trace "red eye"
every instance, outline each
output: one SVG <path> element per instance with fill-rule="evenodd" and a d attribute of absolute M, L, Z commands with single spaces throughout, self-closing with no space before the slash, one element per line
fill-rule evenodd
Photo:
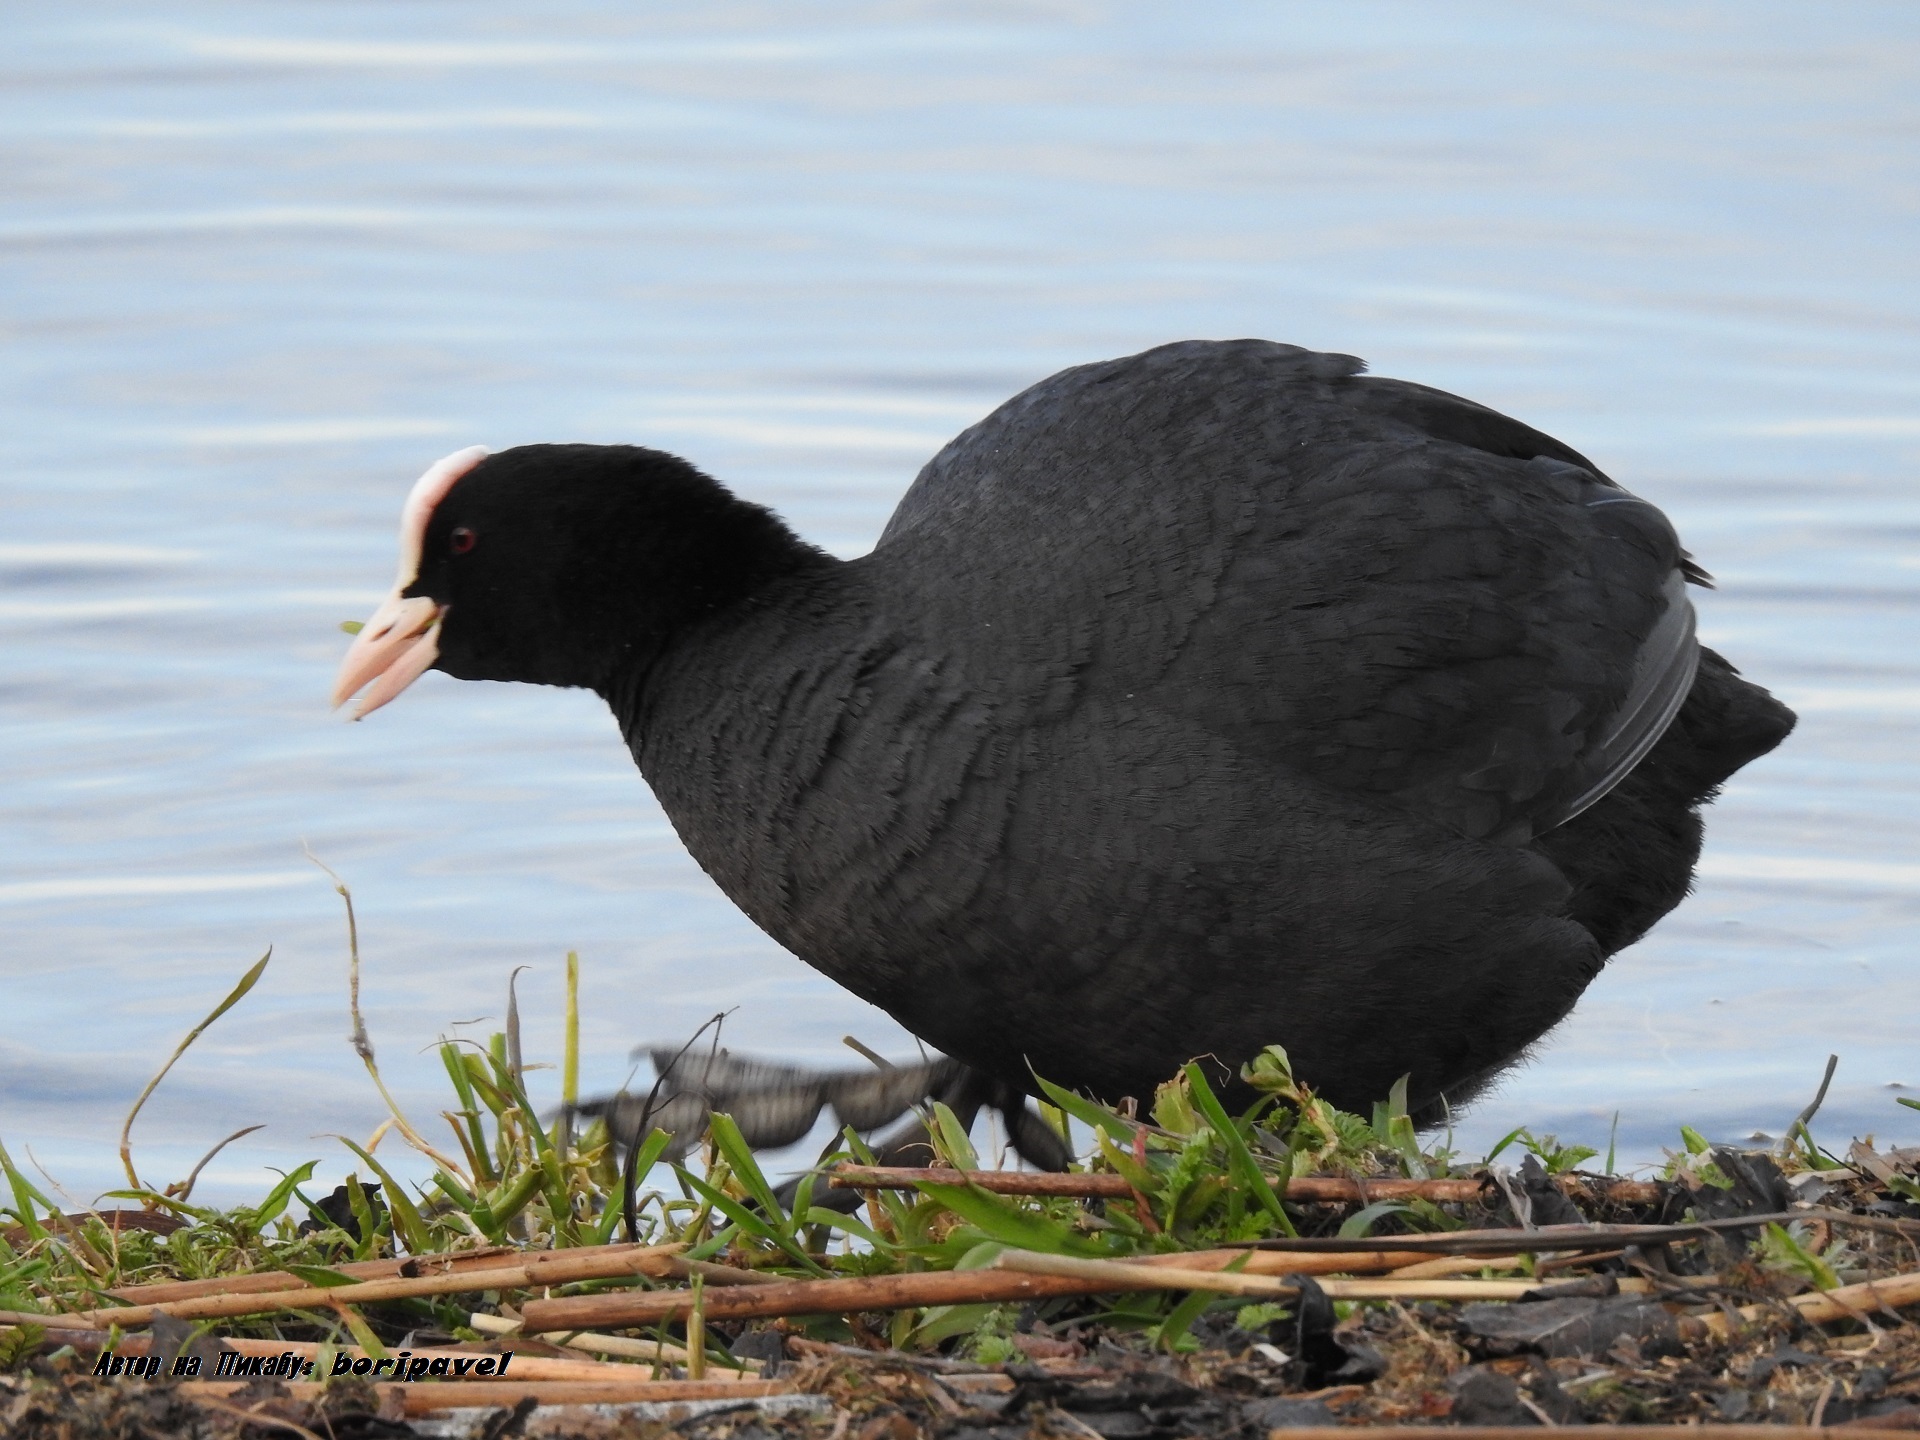
<path fill-rule="evenodd" d="M 473 549 L 477 539 L 476 533 L 470 528 L 464 526 L 454 527 L 450 534 L 450 550 L 457 555 L 465 554 Z"/>

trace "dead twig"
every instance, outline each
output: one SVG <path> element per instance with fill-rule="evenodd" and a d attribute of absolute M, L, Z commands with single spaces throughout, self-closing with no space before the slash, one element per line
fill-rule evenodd
<path fill-rule="evenodd" d="M 1290 1294 L 1275 1277 L 1393 1267 L 1385 1262 L 1411 1263 L 1426 1257 L 1377 1252 L 1340 1255 L 1290 1255 L 1218 1250 L 1123 1261 L 1067 1262 L 1101 1267 L 1097 1271 L 1051 1265 L 1059 1257 L 1035 1256 L 1031 1272 L 1008 1265 L 993 1268 L 795 1281 L 706 1292 L 704 1306 L 708 1322 L 819 1314 L 843 1314 L 961 1304 L 1024 1302 L 1061 1296 L 1113 1293 L 1163 1288 L 1235 1290 L 1239 1293 Z M 530 1301 L 521 1310 L 527 1333 L 636 1327 L 685 1320 L 693 1308 L 690 1290 L 643 1292 L 634 1291 Z M 1514 1299 L 1539 1288 L 1533 1280 L 1388 1279 L 1322 1280 L 1321 1287 L 1333 1298 Z M 1246 1267 L 1234 1274 L 1226 1268 L 1237 1263 Z"/>
<path fill-rule="evenodd" d="M 165 1193 L 182 1204 L 188 1199 L 201 1172 L 226 1146 L 266 1126 L 263 1121 L 238 1130 L 219 1141 L 193 1166 L 185 1181 L 169 1185 Z"/>
<path fill-rule="evenodd" d="M 155 1304 L 213 1294 L 240 1294 L 291 1288 L 301 1283 L 298 1277 L 285 1271 L 266 1271 L 243 1275 L 220 1276 L 197 1280 L 156 1282 L 115 1288 L 106 1293 L 135 1304 Z M 496 1268 L 508 1262 L 502 1258 L 523 1254 L 509 1246 L 492 1246 L 472 1250 L 410 1258 L 340 1263 L 330 1268 L 354 1280 L 409 1278 L 426 1273 L 452 1273 L 479 1268 Z M 584 1247 L 569 1254 L 630 1251 L 635 1247 L 623 1246 Z"/>
<path fill-rule="evenodd" d="M 68 1314 L 45 1314 L 7 1310 L 0 1310 L 0 1325 L 11 1326 L 36 1326 L 49 1329 L 58 1328 L 75 1328 L 90 1329 L 97 1328 L 83 1318 Z"/>
<path fill-rule="evenodd" d="M 1789 1297 L 1783 1303 L 1796 1311 L 1802 1319 L 1816 1324 L 1845 1319 L 1855 1319 L 1878 1310 L 1894 1311 L 1904 1306 L 1920 1304 L 1920 1271 L 1841 1287 L 1827 1291 L 1816 1291 Z M 1733 1327 L 1725 1312 L 1699 1317 L 1707 1330 L 1716 1335 L 1727 1335 Z M 1775 1307 L 1767 1304 L 1755 1304 L 1740 1308 L 1739 1317 L 1750 1323 L 1760 1319 Z"/>
<path fill-rule="evenodd" d="M 1082 1258 L 1006 1249 L 984 1270 L 988 1271 L 1014 1271 L 1028 1275 L 1053 1276 L 1103 1282 L 1112 1290 L 1179 1289 L 1283 1299 L 1298 1293 L 1298 1287 L 1278 1278 L 1224 1270 L 1206 1270 L 1169 1266 L 1144 1266 L 1120 1261 Z"/>
<path fill-rule="evenodd" d="M 877 1189 L 911 1189 L 925 1183 L 972 1185 L 996 1194 L 1066 1198 L 1128 1200 L 1134 1193 L 1129 1183 L 1119 1175 L 866 1166 L 842 1164 L 829 1173 L 829 1184 L 836 1188 Z M 1397 1177 L 1358 1179 L 1341 1176 L 1296 1176 L 1287 1181 L 1286 1200 L 1305 1203 L 1372 1203 L 1380 1200 L 1423 1199 L 1439 1203 L 1470 1203 L 1486 1199 L 1493 1188 L 1490 1180 L 1478 1176 L 1419 1180 Z M 1597 1198 L 1613 1205 L 1658 1203 L 1666 1193 L 1659 1182 L 1599 1180 Z M 1587 1196 L 1590 1188 L 1582 1176 L 1556 1176 L 1557 1185 L 1569 1195 Z"/>
<path fill-rule="evenodd" d="M 1813 1098 L 1788 1126 L 1777 1151 L 1783 1158 L 1791 1153 L 1792 1147 L 1797 1137 L 1803 1139 L 1811 1151 L 1813 1142 L 1806 1127 L 1822 1106 L 1826 1097 L 1840 1058 L 1837 1054 L 1829 1054 L 1823 1077 Z"/>
<path fill-rule="evenodd" d="M 1061 1296 L 1098 1293 L 1113 1288 L 1105 1283 L 1003 1271 L 946 1271 L 789 1282 L 778 1285 L 709 1292 L 704 1298 L 707 1322 L 817 1314 L 831 1315 L 968 1303 L 1023 1302 Z M 685 1320 L 692 1308 L 689 1290 L 662 1292 L 627 1292 L 531 1301 L 521 1308 L 528 1333 L 638 1327 Z"/>
<path fill-rule="evenodd" d="M 351 1044 L 361 1059 L 393 1120 L 395 1127 L 414 1148 L 470 1188 L 473 1182 L 462 1167 L 432 1145 L 412 1126 L 385 1085 L 365 1025 L 359 1002 L 361 960 L 358 944 L 357 921 L 350 889 L 334 871 L 303 846 L 305 856 L 332 880 L 337 894 L 342 898 L 347 922 L 349 949 L 349 1004 L 352 1023 Z"/>
<path fill-rule="evenodd" d="M 546 1344 L 655 1364 L 684 1362 L 688 1357 L 687 1349 L 669 1342 L 587 1332 L 577 1333 L 550 1332 L 539 1337 Z M 482 1312 L 469 1314 L 470 1327 L 483 1334 L 505 1337 L 523 1333 L 521 1321 Z M 763 1368 L 763 1362 L 749 1358 L 731 1358 L 721 1368 L 756 1374 Z"/>

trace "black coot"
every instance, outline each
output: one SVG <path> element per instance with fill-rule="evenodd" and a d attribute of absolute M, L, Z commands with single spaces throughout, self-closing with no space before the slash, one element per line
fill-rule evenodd
<path fill-rule="evenodd" d="M 635 759 L 694 857 L 775 940 L 1004 1092 L 1041 1075 L 1107 1097 L 1142 1096 L 1197 1054 L 1234 1067 L 1273 1042 L 1336 1104 L 1360 1109 L 1409 1072 L 1417 1105 L 1458 1104 L 1565 1016 L 1609 955 L 1635 940 L 1686 894 L 1702 837 L 1698 809 L 1737 768 L 1781 742 L 1793 715 L 1696 640 L 1686 581 L 1702 581 L 1665 518 L 1566 445 L 1482 406 L 1414 384 L 1368 377 L 1357 359 L 1248 340 L 1180 343 L 1063 372 L 1020 394 L 950 443 L 921 472 L 870 555 L 839 562 L 678 458 L 641 448 L 548 444 L 448 457 L 417 485 L 403 521 L 400 583 L 343 663 L 338 695 L 376 708 L 430 666 L 460 677 L 592 687 L 614 708 Z"/>

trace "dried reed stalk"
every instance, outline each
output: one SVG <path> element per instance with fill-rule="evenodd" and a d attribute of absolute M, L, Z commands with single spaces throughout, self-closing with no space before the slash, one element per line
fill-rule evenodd
<path fill-rule="evenodd" d="M 117 1287 L 106 1293 L 135 1304 L 156 1304 L 217 1294 L 242 1294 L 291 1288 L 302 1283 L 297 1276 L 285 1271 L 267 1271 L 258 1273 Z M 518 1257 L 522 1253 L 509 1246 L 492 1246 L 473 1250 L 405 1259 L 388 1259 L 340 1263 L 329 1268 L 354 1280 L 405 1278 L 431 1273 L 450 1273 L 478 1268 L 496 1268 L 507 1261 L 501 1257 Z M 605 1247 L 632 1250 L 636 1246 Z"/>
<path fill-rule="evenodd" d="M 1885 1312 L 1920 1303 L 1920 1273 L 1908 1273 L 1824 1291 L 1810 1292 L 1788 1298 L 1785 1303 L 1797 1310 L 1803 1319 L 1816 1324 L 1865 1317 L 1878 1318 Z M 1723 1337 L 1732 1329 L 1731 1321 L 1723 1311 L 1697 1317 L 1708 1332 Z M 1775 1306 L 1757 1304 L 1742 1307 L 1739 1314 L 1751 1323 L 1777 1310 Z"/>
<path fill-rule="evenodd" d="M 1269 1298 L 1284 1298 L 1298 1293 L 1298 1287 L 1279 1278 L 1222 1270 L 1205 1270 L 1165 1265 L 1147 1266 L 1112 1260 L 1089 1259 L 1008 1249 L 999 1256 L 985 1270 L 1079 1279 L 1101 1283 L 1109 1290 L 1181 1289 Z"/>
<path fill-rule="evenodd" d="M 1022 1301 L 1101 1292 L 1112 1287 L 1074 1279 L 972 1270 L 784 1282 L 778 1285 L 708 1291 L 703 1298 L 707 1322 L 815 1314 L 838 1314 L 952 1304 Z M 520 1308 L 527 1333 L 638 1327 L 683 1320 L 692 1312 L 691 1290 L 617 1293 L 530 1301 Z"/>
<path fill-rule="evenodd" d="M 1183 1289 L 1253 1296 L 1281 1297 L 1297 1293 L 1297 1288 L 1278 1278 L 1162 1265 L 1141 1266 L 1121 1261 L 1085 1259 L 1008 1249 L 987 1269 L 1016 1271 L 1027 1274 L 1082 1278 L 1090 1282 L 1104 1282 L 1108 1289 Z M 1518 1299 L 1540 1287 L 1531 1279 L 1504 1280 L 1410 1279 L 1394 1276 L 1371 1279 L 1325 1279 L 1317 1282 L 1330 1299 L 1370 1298 L 1476 1300 Z"/>
<path fill-rule="evenodd" d="M 603 1279 L 662 1272 L 674 1262 L 673 1247 L 597 1247 L 524 1254 L 519 1264 L 489 1268 L 451 1269 L 443 1274 L 373 1280 L 333 1287 L 303 1285 L 284 1289 L 238 1294 L 209 1294 L 167 1302 L 81 1312 L 65 1319 L 95 1325 L 118 1324 L 122 1329 L 144 1326 L 159 1314 L 181 1319 L 230 1318 L 282 1309 L 312 1309 L 471 1291 L 532 1289 L 588 1279 Z"/>
<path fill-rule="evenodd" d="M 758 1398 L 793 1393 L 786 1383 L 766 1380 L 648 1381 L 639 1379 L 616 1381 L 436 1381 L 401 1384 L 387 1382 L 377 1385 L 383 1412 L 416 1416 L 454 1408 L 511 1407 L 528 1397 L 545 1406 Z M 223 1400 L 253 1381 L 180 1381 L 175 1388 L 184 1398 Z M 319 1399 L 324 1385 L 317 1381 L 282 1382 L 293 1400 L 310 1403 Z"/>
<path fill-rule="evenodd" d="M 945 1169 L 842 1165 L 829 1172 L 829 1185 L 838 1188 L 875 1189 L 909 1189 L 920 1183 L 969 1184 L 996 1194 L 1091 1199 L 1130 1199 L 1134 1191 L 1125 1179 L 1119 1175 L 1000 1171 L 961 1171 Z M 1287 1182 L 1286 1199 L 1301 1202 L 1369 1203 L 1382 1200 L 1423 1199 L 1440 1203 L 1478 1202 L 1499 1194 L 1488 1179 L 1468 1177 L 1418 1180 L 1390 1177 L 1362 1180 L 1339 1176 L 1297 1176 Z M 1613 1204 L 1650 1204 L 1660 1201 L 1664 1192 L 1656 1182 L 1609 1180 L 1590 1186 L 1575 1175 L 1555 1177 L 1559 1189 L 1571 1195 L 1592 1195 Z"/>
<path fill-rule="evenodd" d="M 1513 1269 L 1521 1263 L 1521 1257 L 1517 1255 L 1495 1256 L 1466 1255 L 1458 1256 L 1430 1256 L 1412 1265 L 1394 1267 L 1393 1276 L 1398 1279 L 1442 1278 L 1472 1274 L 1481 1269 Z"/>
<path fill-rule="evenodd" d="M 98 1329 L 84 1316 L 69 1314 L 46 1314 L 0 1310 L 0 1325 L 9 1326 L 33 1325 L 51 1330 L 60 1328 L 83 1329 Z"/>
<path fill-rule="evenodd" d="M 550 1332 L 539 1337 L 546 1344 L 652 1363 L 678 1363 L 687 1360 L 688 1351 L 683 1347 L 668 1342 L 587 1332 L 581 1333 Z M 481 1333 L 501 1337 L 523 1334 L 522 1322 L 483 1312 L 469 1314 L 470 1327 Z M 761 1361 L 747 1358 L 735 1358 L 722 1363 L 722 1368 L 756 1373 L 763 1368 Z"/>
<path fill-rule="evenodd" d="M 510 1377 L 478 1376 L 468 1377 L 488 1383 L 509 1383 L 522 1380 L 613 1381 L 624 1383 L 635 1378 L 634 1366 L 588 1360 L 519 1354 L 512 1357 Z M 352 1345 L 323 1346 L 319 1343 L 249 1338 L 222 1337 L 223 1347 L 242 1355 L 272 1358 L 291 1353 L 309 1361 L 317 1359 L 323 1348 L 357 1359 L 369 1355 L 363 1347 Z M 404 1352 L 414 1359 L 499 1360 L 501 1352 L 476 1346 L 413 1347 Z M 151 1336 L 128 1336 L 115 1350 L 116 1355 L 135 1357 L 152 1353 Z M 387 1349 L 389 1356 L 402 1353 L 398 1345 Z"/>
<path fill-rule="evenodd" d="M 706 1319 L 725 1321 L 813 1314 L 839 1314 L 953 1304 L 994 1303 L 1169 1287 L 1148 1276 L 1169 1267 L 1205 1277 L 1208 1289 L 1229 1265 L 1240 1265 L 1244 1278 L 1388 1270 L 1429 1257 L 1409 1252 L 1312 1253 L 1217 1250 L 1094 1263 L 1118 1267 L 1093 1279 L 1086 1272 L 1033 1274 L 1006 1268 L 797 1281 L 705 1294 Z M 684 1319 L 691 1310 L 690 1290 L 606 1294 L 531 1301 L 521 1308 L 527 1333 L 643 1326 Z M 1400 1282 L 1402 1291 L 1433 1299 L 1417 1287 L 1450 1284 L 1477 1298 L 1500 1298 L 1486 1286 L 1504 1286 L 1519 1294 L 1537 1287 L 1536 1282 L 1409 1281 Z M 1170 1288 L 1203 1288 L 1197 1284 L 1175 1284 Z M 1364 1283 L 1327 1281 L 1326 1286 Z"/>

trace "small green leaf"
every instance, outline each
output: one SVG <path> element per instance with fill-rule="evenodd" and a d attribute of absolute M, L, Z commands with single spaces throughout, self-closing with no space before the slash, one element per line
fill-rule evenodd
<path fill-rule="evenodd" d="M 28 1356 L 36 1350 L 45 1339 L 46 1328 L 38 1324 L 28 1322 L 19 1324 L 5 1332 L 0 1332 L 0 1371 L 11 1371 L 22 1365 Z"/>
<path fill-rule="evenodd" d="M 1168 1219 L 1168 1228 L 1176 1232 L 1184 1231 L 1188 1226 L 1196 1223 L 1209 1212 L 1214 1204 L 1232 1188 L 1227 1180 L 1217 1175 L 1207 1175 L 1198 1179 L 1173 1203 Z"/>
<path fill-rule="evenodd" d="M 457 1179 L 444 1170 L 437 1170 L 431 1183 L 437 1188 L 462 1212 L 472 1213 L 478 1203 L 473 1195 L 466 1190 Z"/>
<path fill-rule="evenodd" d="M 716 1147 L 768 1223 L 779 1231 L 784 1242 L 791 1243 L 791 1222 L 777 1200 L 749 1145 L 732 1117 L 716 1111 L 710 1117 L 710 1133 Z"/>
<path fill-rule="evenodd" d="M 1340 1239 L 1354 1239 L 1366 1237 L 1379 1220 L 1396 1213 L 1411 1213 L 1408 1206 L 1400 1202 L 1381 1201 L 1370 1204 L 1345 1220 L 1337 1231 Z"/>
<path fill-rule="evenodd" d="M 339 623 L 339 629 L 344 633 L 355 636 L 361 633 L 364 628 L 364 622 L 349 620 Z"/>
<path fill-rule="evenodd" d="M 1256 1334 L 1275 1322 L 1287 1317 L 1291 1313 L 1287 1305 L 1272 1303 L 1256 1303 L 1243 1306 L 1236 1312 L 1235 1324 L 1238 1328 L 1251 1334 Z"/>
<path fill-rule="evenodd" d="M 505 1227 L 512 1221 L 542 1187 L 545 1177 L 543 1170 L 536 1165 L 523 1171 L 511 1181 L 485 1198 L 484 1207 L 490 1213 L 492 1234 L 504 1234 Z M 475 1214 L 476 1223 L 480 1223 L 479 1216 Z"/>
<path fill-rule="evenodd" d="M 921 1193 L 976 1227 L 991 1239 L 1010 1246 L 1045 1253 L 1098 1257 L 1108 1253 L 1105 1248 L 1076 1234 L 1067 1224 L 1013 1205 L 977 1187 L 922 1181 L 915 1183 Z"/>
<path fill-rule="evenodd" d="M 1497 1142 L 1486 1155 L 1483 1164 L 1490 1166 L 1501 1153 L 1515 1142 L 1520 1140 L 1529 1133 L 1524 1126 L 1511 1131 Z"/>
<path fill-rule="evenodd" d="M 330 1288 L 358 1283 L 351 1277 L 328 1267 L 287 1263 L 278 1267 L 296 1276 L 308 1285 Z"/>
<path fill-rule="evenodd" d="M 631 1158 L 631 1167 L 637 1184 L 646 1177 L 671 1142 L 672 1136 L 656 1128 L 651 1130 L 636 1155 Z M 608 1199 L 590 1243 L 597 1244 L 608 1244 L 624 1216 L 623 1182 Z"/>
<path fill-rule="evenodd" d="M 48 1239 L 48 1233 L 38 1222 L 35 1207 L 36 1201 L 49 1216 L 60 1213 L 59 1207 L 42 1193 L 18 1170 L 4 1146 L 0 1144 L 0 1165 L 11 1187 L 15 1205 L 14 1214 L 29 1240 L 36 1242 Z"/>
<path fill-rule="evenodd" d="M 911 1342 L 915 1348 L 929 1348 L 944 1340 L 981 1331 L 1002 1307 L 988 1304 L 931 1307 L 927 1310 L 912 1333 Z M 1004 1337 L 984 1333 L 970 1348 L 976 1363 L 1004 1363 L 1008 1360 L 1020 1358 L 1020 1352 Z M 984 1355 L 994 1356 L 992 1361 L 983 1360 Z"/>
<path fill-rule="evenodd" d="M 693 1192 L 723 1214 L 743 1231 L 783 1250 L 797 1263 L 815 1275 L 827 1274 L 791 1236 L 776 1228 L 764 1217 L 683 1168 L 675 1166 L 676 1173 Z"/>
<path fill-rule="evenodd" d="M 882 1251 L 891 1251 L 899 1248 L 870 1227 L 848 1215 L 814 1206 L 804 1213 L 804 1224 L 822 1226 L 854 1236 Z"/>
<path fill-rule="evenodd" d="M 366 1150 L 344 1137 L 337 1137 L 374 1172 L 383 1185 L 389 1210 L 409 1253 L 417 1255 L 433 1249 L 430 1232 L 417 1207 L 391 1174 Z"/>
<path fill-rule="evenodd" d="M 1110 1134 L 1122 1137 L 1130 1146 L 1135 1126 L 1118 1114 L 1036 1075 L 1036 1081 L 1053 1104 L 1069 1116 L 1092 1128 L 1105 1127 Z"/>
<path fill-rule="evenodd" d="M 700 1244 L 684 1252 L 681 1258 L 689 1261 L 708 1260 L 728 1250 L 740 1236 L 742 1228 L 739 1224 L 729 1224 Z"/>
<path fill-rule="evenodd" d="M 337 1312 L 356 1342 L 374 1359 L 386 1358 L 387 1353 L 378 1337 L 357 1309 L 352 1304 L 343 1304 L 337 1307 Z"/>
<path fill-rule="evenodd" d="M 1760 1243 L 1765 1261 L 1774 1267 L 1797 1271 L 1821 1291 L 1838 1289 L 1841 1281 L 1827 1262 L 1811 1253 L 1781 1225 L 1774 1223 L 1766 1226 Z"/>
<path fill-rule="evenodd" d="M 1266 1048 L 1241 1070 L 1241 1078 L 1255 1089 L 1283 1100 L 1297 1107 L 1308 1098 L 1293 1075 L 1290 1059 L 1284 1047 L 1273 1045 Z"/>
<path fill-rule="evenodd" d="M 937 1100 L 933 1102 L 935 1125 L 933 1133 L 944 1158 L 957 1169 L 969 1171 L 979 1169 L 979 1161 L 966 1129 L 947 1105 Z"/>
<path fill-rule="evenodd" d="M 378 1228 L 361 1182 L 357 1174 L 349 1174 L 346 1183 L 350 1207 L 359 1239 L 356 1245 L 356 1259 L 363 1260 L 372 1258 L 379 1236 Z"/>
<path fill-rule="evenodd" d="M 492 1166 L 484 1132 L 479 1119 L 479 1102 L 463 1054 L 452 1041 L 443 1041 L 439 1047 L 440 1057 L 462 1106 L 457 1113 L 466 1125 L 465 1149 L 475 1167 L 477 1180 L 483 1183 L 494 1183 L 498 1177 Z"/>
<path fill-rule="evenodd" d="M 309 1161 L 286 1174 L 254 1211 L 253 1222 L 256 1227 L 263 1229 L 284 1212 L 297 1187 L 302 1183 L 310 1179 L 317 1165 L 317 1161 Z"/>
<path fill-rule="evenodd" d="M 1008 1248 L 999 1242 L 989 1241 L 972 1246 L 956 1261 L 953 1268 L 957 1271 L 966 1271 L 987 1268 Z"/>
<path fill-rule="evenodd" d="M 1095 1130 L 1095 1141 L 1100 1154 L 1129 1185 L 1145 1194 L 1157 1194 L 1162 1190 L 1164 1181 L 1152 1171 L 1141 1164 L 1135 1157 L 1116 1146 L 1102 1127 Z"/>
<path fill-rule="evenodd" d="M 1220 1297 L 1215 1292 L 1195 1290 L 1184 1297 L 1152 1332 L 1151 1343 L 1156 1348 L 1171 1351 L 1187 1339 L 1193 1324 L 1209 1306 L 1219 1301 Z"/>

